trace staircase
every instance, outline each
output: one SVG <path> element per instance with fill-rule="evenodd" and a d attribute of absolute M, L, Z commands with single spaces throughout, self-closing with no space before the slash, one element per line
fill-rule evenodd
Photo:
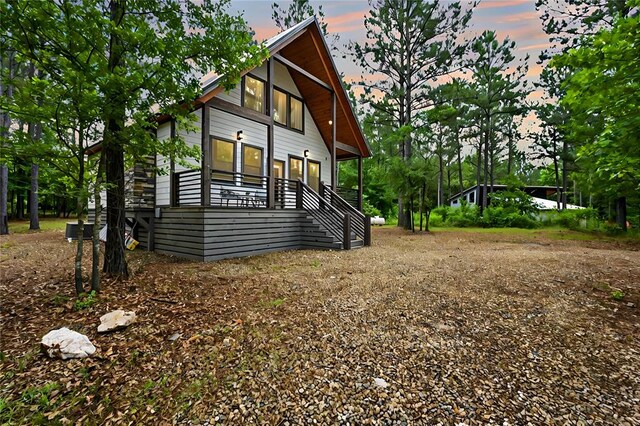
<path fill-rule="evenodd" d="M 303 246 L 348 250 L 354 248 L 359 248 L 370 244 L 370 219 L 353 207 L 332 190 L 321 183 L 320 194 L 315 191 L 303 182 L 299 180 L 296 198 L 298 208 L 306 210 L 307 216 L 302 225 L 303 229 Z"/>

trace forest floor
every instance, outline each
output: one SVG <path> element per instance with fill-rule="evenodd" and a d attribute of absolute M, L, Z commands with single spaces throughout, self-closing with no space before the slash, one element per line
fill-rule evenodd
<path fill-rule="evenodd" d="M 75 244 L 64 241 L 62 231 L 14 234 L 0 238 L 0 424 L 50 423 L 75 424 L 468 424 L 597 424 L 640 425 L 640 244 L 629 240 L 585 238 L 584 234 L 555 230 L 493 232 L 442 230 L 429 234 L 413 234 L 394 228 L 375 228 L 372 247 L 350 251 L 295 251 L 205 264 L 179 260 L 138 250 L 129 254 L 131 278 L 125 281 L 103 280 L 103 291 L 92 306 L 74 310 L 72 269 Z M 87 335 L 98 349 L 92 358 L 66 361 L 49 359 L 40 352 L 39 341 L 49 330 L 65 326 Z M 115 309 L 135 310 L 139 321 L 125 330 L 104 335 L 95 332 L 101 315 Z"/>

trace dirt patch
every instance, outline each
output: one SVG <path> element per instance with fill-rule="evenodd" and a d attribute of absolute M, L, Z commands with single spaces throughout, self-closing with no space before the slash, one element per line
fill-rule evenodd
<path fill-rule="evenodd" d="M 0 422 L 119 423 L 238 423 L 401 424 L 484 424 L 489 423 L 532 424 L 640 424 L 640 319 L 640 255 L 636 244 L 614 242 L 557 240 L 543 233 L 515 234 L 454 232 L 411 234 L 397 229 L 375 228 L 372 247 L 347 252 L 298 251 L 204 264 L 137 251 L 130 255 L 132 278 L 126 281 L 104 281 L 104 291 L 92 307 L 75 311 L 71 268 L 75 245 L 67 243 L 60 232 L 14 235 L 0 239 L 1 336 Z M 94 358 L 63 362 L 43 357 L 37 343 L 48 330 L 64 326 L 88 335 L 98 349 Z M 140 321 L 123 331 L 99 336 L 96 330 L 101 315 L 113 309 L 135 310 Z M 612 292 L 621 291 L 623 300 L 613 300 Z M 383 379 L 387 387 L 377 385 L 375 379 Z"/>

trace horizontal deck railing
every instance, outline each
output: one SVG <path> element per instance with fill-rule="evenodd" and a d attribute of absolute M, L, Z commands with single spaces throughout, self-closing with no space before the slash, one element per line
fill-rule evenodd
<path fill-rule="evenodd" d="M 360 210 L 359 201 L 359 190 L 355 189 L 337 186 L 335 193 L 356 209 Z"/>
<path fill-rule="evenodd" d="M 175 172 L 172 177 L 173 205 L 178 206 L 188 206 L 201 205 L 201 191 L 202 183 L 200 170 L 184 170 L 186 171 Z"/>
<path fill-rule="evenodd" d="M 211 183 L 210 194 L 211 206 L 241 208 L 267 208 L 267 200 L 269 177 L 265 176 L 233 172 L 211 169 L 210 174 Z"/>

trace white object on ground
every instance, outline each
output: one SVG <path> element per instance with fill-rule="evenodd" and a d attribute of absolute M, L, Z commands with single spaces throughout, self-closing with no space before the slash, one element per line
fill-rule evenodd
<path fill-rule="evenodd" d="M 126 327 L 130 325 L 135 322 L 136 317 L 135 312 L 131 311 L 117 310 L 106 314 L 101 317 L 100 318 L 101 323 L 98 327 L 98 332 L 101 333 L 105 332 L 118 330 Z"/>
<path fill-rule="evenodd" d="M 385 388 L 389 386 L 388 382 L 381 378 L 374 378 L 374 381 L 376 385 L 380 387 Z"/>
<path fill-rule="evenodd" d="M 383 217 L 375 216 L 371 218 L 371 224 L 374 225 L 379 225 L 381 226 L 385 224 L 385 220 Z"/>
<path fill-rule="evenodd" d="M 87 336 L 64 327 L 59 329 L 53 330 L 46 334 L 41 341 L 41 346 L 50 357 L 55 358 L 67 359 L 74 358 L 83 358 L 88 357 L 95 353 L 96 349 Z"/>

